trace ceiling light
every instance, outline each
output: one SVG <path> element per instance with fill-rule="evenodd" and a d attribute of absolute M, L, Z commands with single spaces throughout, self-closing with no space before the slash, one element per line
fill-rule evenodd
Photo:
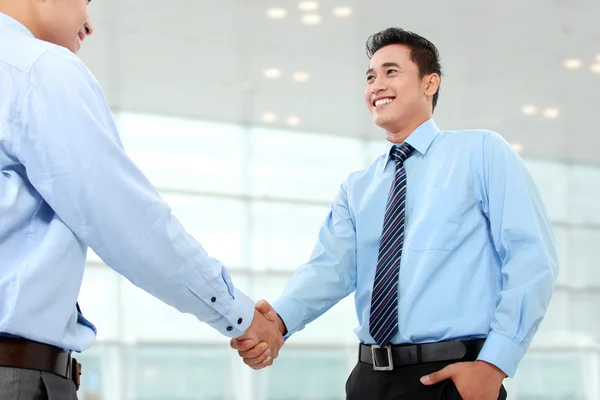
<path fill-rule="evenodd" d="M 600 74 L 600 63 L 596 63 L 596 64 L 591 65 L 590 69 L 592 73 Z"/>
<path fill-rule="evenodd" d="M 297 82 L 307 82 L 309 79 L 309 75 L 308 73 L 299 71 L 300 72 L 294 72 L 293 75 L 293 79 Z"/>
<path fill-rule="evenodd" d="M 520 143 L 512 143 L 512 148 L 518 153 L 522 152 L 523 148 L 522 144 Z"/>
<path fill-rule="evenodd" d="M 559 113 L 560 112 L 556 109 L 552 108 L 547 108 L 549 109 L 544 110 L 544 115 L 546 118 L 553 119 L 558 117 Z"/>
<path fill-rule="evenodd" d="M 315 1 L 300 1 L 298 4 L 298 8 L 302 11 L 314 11 L 318 9 L 318 3 Z"/>
<path fill-rule="evenodd" d="M 566 59 L 563 64 L 563 66 L 567 69 L 574 70 L 580 68 L 582 64 L 581 60 L 577 59 Z"/>
<path fill-rule="evenodd" d="M 537 113 L 537 109 L 535 106 L 531 105 L 524 105 L 521 110 L 523 114 L 529 116 L 534 115 Z"/>
<path fill-rule="evenodd" d="M 333 9 L 333 14 L 337 17 L 341 18 L 348 17 L 352 15 L 353 11 L 351 7 L 337 7 Z"/>
<path fill-rule="evenodd" d="M 596 55 L 596 59 L 599 63 L 600 61 L 600 54 Z"/>
<path fill-rule="evenodd" d="M 261 120 L 266 123 L 272 123 L 276 120 L 276 116 L 273 113 L 267 112 L 261 116 Z"/>
<path fill-rule="evenodd" d="M 265 69 L 264 73 L 265 77 L 272 79 L 279 78 L 281 75 L 281 70 L 280 70 L 277 68 L 267 68 L 269 69 Z"/>
<path fill-rule="evenodd" d="M 305 24 L 310 25 L 314 25 L 319 24 L 322 20 L 322 19 L 321 15 L 317 14 L 306 14 L 302 16 L 302 22 Z"/>
<path fill-rule="evenodd" d="M 269 18 L 276 19 L 282 19 L 286 17 L 287 13 L 286 9 L 280 8 L 269 8 L 267 11 L 267 15 Z"/>
<path fill-rule="evenodd" d="M 300 123 L 300 119 L 298 117 L 294 116 L 291 116 L 286 119 L 286 123 L 291 126 L 296 126 Z"/>

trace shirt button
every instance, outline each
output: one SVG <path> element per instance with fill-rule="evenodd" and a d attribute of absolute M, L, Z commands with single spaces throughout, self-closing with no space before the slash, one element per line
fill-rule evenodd
<path fill-rule="evenodd" d="M 233 329 L 233 327 L 231 326 L 229 326 L 225 329 L 228 331 L 232 331 Z"/>
<path fill-rule="evenodd" d="M 212 303 L 216 302 L 216 297 L 212 297 L 211 300 L 211 302 L 214 302 Z"/>
<path fill-rule="evenodd" d="M 241 324 L 243 321 L 242 317 L 241 319 L 240 317 L 237 322 L 239 324 Z"/>

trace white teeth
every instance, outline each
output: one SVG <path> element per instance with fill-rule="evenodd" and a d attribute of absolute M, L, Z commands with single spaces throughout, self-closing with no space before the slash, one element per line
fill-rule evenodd
<path fill-rule="evenodd" d="M 376 107 L 381 105 L 391 103 L 393 99 L 389 98 L 382 98 L 384 99 L 380 99 L 374 102 Z"/>

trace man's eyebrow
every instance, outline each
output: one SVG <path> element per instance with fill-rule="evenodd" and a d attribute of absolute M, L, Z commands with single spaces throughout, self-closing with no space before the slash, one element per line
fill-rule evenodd
<path fill-rule="evenodd" d="M 394 62 L 386 62 L 381 65 L 381 67 L 395 67 L 401 69 L 403 68 L 398 64 Z M 370 73 L 374 72 L 374 68 L 369 68 L 366 72 L 367 76 Z"/>

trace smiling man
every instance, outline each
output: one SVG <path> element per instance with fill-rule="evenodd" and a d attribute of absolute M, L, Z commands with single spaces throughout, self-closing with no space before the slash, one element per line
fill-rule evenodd
<path fill-rule="evenodd" d="M 273 307 L 274 317 L 286 339 L 354 291 L 358 325 L 355 331 L 360 341 L 358 361 L 345 386 L 348 400 L 444 399 L 491 400 L 508 396 L 502 385 L 505 376 L 513 376 L 545 314 L 558 272 L 554 241 L 544 207 L 526 166 L 510 145 L 497 134 L 487 130 L 440 130 L 432 118 L 438 99 L 442 71 L 436 46 L 421 36 L 395 27 L 370 36 L 366 49 L 371 60 L 366 75 L 365 101 L 375 123 L 386 131 L 387 149 L 368 169 L 351 174 L 343 184 L 322 227 L 311 259 L 298 269 Z M 266 364 L 261 350 L 244 341 L 232 340 L 231 344 L 251 367 L 262 368 Z M 263 314 L 273 310 L 264 300 L 256 306 Z"/>

